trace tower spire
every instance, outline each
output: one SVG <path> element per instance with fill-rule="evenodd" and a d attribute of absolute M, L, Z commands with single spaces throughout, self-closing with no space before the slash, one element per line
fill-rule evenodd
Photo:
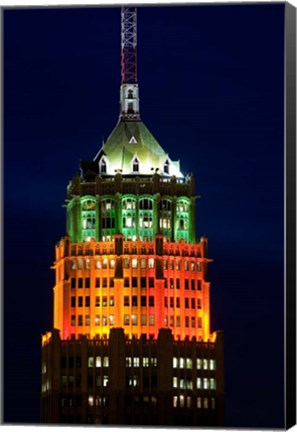
<path fill-rule="evenodd" d="M 139 102 L 137 78 L 137 14 L 136 7 L 129 7 L 123 6 L 121 12 L 121 78 L 120 101 L 121 106 L 120 117 L 121 119 L 130 120 L 140 120 L 139 109 Z"/>

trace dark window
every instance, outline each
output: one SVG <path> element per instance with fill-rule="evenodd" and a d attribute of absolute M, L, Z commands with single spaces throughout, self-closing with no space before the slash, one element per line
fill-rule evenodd
<path fill-rule="evenodd" d="M 170 307 L 173 308 L 174 306 L 174 298 L 172 297 L 170 297 Z"/>
<path fill-rule="evenodd" d="M 71 289 L 75 289 L 76 287 L 76 278 L 71 278 Z"/>
<path fill-rule="evenodd" d="M 105 307 L 107 306 L 107 296 L 103 296 L 102 299 L 102 306 Z"/>
<path fill-rule="evenodd" d="M 137 306 L 137 296 L 132 296 L 132 306 Z"/>
<path fill-rule="evenodd" d="M 176 298 L 176 307 L 179 308 L 180 308 L 180 298 Z"/>
<path fill-rule="evenodd" d="M 101 297 L 97 296 L 95 298 L 95 307 L 100 307 L 100 298 Z"/>
<path fill-rule="evenodd" d="M 201 290 L 201 282 L 199 279 L 197 282 L 197 289 L 200 290 Z"/>
<path fill-rule="evenodd" d="M 90 296 L 86 296 L 85 299 L 85 307 L 89 307 L 90 305 Z"/>
<path fill-rule="evenodd" d="M 194 309 L 195 309 L 195 300 L 193 297 L 191 300 L 191 308 Z"/>
<path fill-rule="evenodd" d="M 146 277 L 141 277 L 141 288 L 145 288 L 146 286 Z"/>
<path fill-rule="evenodd" d="M 78 307 L 82 307 L 83 305 L 83 298 L 84 297 L 80 296 L 78 298 Z"/>
<path fill-rule="evenodd" d="M 132 287 L 137 287 L 137 277 L 132 277 Z"/>
<path fill-rule="evenodd" d="M 71 298 L 71 307 L 75 307 L 76 305 L 76 298 L 77 297 L 73 296 Z"/>
<path fill-rule="evenodd" d="M 78 288 L 83 288 L 83 279 L 82 278 L 78 278 Z"/>
<path fill-rule="evenodd" d="M 146 296 L 141 296 L 141 306 L 146 307 L 146 303 L 147 305 L 146 300 Z"/>
<path fill-rule="evenodd" d="M 102 285 L 104 289 L 105 288 L 107 287 L 107 279 L 105 276 L 102 281 Z"/>
<path fill-rule="evenodd" d="M 188 290 L 189 288 L 189 280 L 187 279 L 185 279 L 185 289 Z"/>
<path fill-rule="evenodd" d="M 130 304 L 129 300 L 129 296 L 124 296 L 124 306 L 129 306 Z"/>
<path fill-rule="evenodd" d="M 176 279 L 176 289 L 180 289 L 180 279 Z"/>
<path fill-rule="evenodd" d="M 185 298 L 185 308 L 189 308 L 189 298 Z"/>
<path fill-rule="evenodd" d="M 149 277 L 149 287 L 152 288 L 154 287 L 154 278 L 153 277 Z"/>
<path fill-rule="evenodd" d="M 124 280 L 124 287 L 129 287 L 129 277 L 125 277 Z"/>
<path fill-rule="evenodd" d="M 85 288 L 90 288 L 90 279 L 88 276 L 85 280 Z"/>
<path fill-rule="evenodd" d="M 100 287 L 100 278 L 98 277 L 96 277 L 95 282 L 95 287 L 98 288 Z"/>
<path fill-rule="evenodd" d="M 149 305 L 150 307 L 154 307 L 154 297 L 153 296 L 149 296 Z"/>
<path fill-rule="evenodd" d="M 198 309 L 201 309 L 201 300 L 199 297 L 197 300 L 197 305 Z"/>
<path fill-rule="evenodd" d="M 168 306 L 168 299 L 166 296 L 164 299 L 164 307 L 167 308 Z"/>
<path fill-rule="evenodd" d="M 195 290 L 195 281 L 193 278 L 191 281 L 191 289 L 194 290 Z"/>

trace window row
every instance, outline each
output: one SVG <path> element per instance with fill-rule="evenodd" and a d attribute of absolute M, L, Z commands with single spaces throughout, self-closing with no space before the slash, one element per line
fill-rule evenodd
<path fill-rule="evenodd" d="M 80 278 L 71 278 L 71 289 L 80 288 L 90 288 L 90 277 L 84 278 L 78 277 Z M 108 277 L 110 278 L 105 277 L 99 278 L 101 277 L 96 277 L 95 280 L 95 288 L 100 288 L 101 286 L 104 288 L 108 288 L 106 287 L 113 288 L 114 286 L 114 278 L 112 277 Z"/>
<path fill-rule="evenodd" d="M 216 366 L 216 362 L 215 359 L 205 359 L 197 358 L 196 361 L 196 367 L 199 371 L 200 369 L 207 370 L 215 370 Z M 193 365 L 193 360 L 190 358 L 177 357 L 173 357 L 173 368 L 181 368 L 192 369 Z"/>
<path fill-rule="evenodd" d="M 136 367 L 134 368 L 140 367 L 141 364 L 144 367 L 150 367 L 148 366 L 156 367 L 157 365 L 157 358 L 155 357 L 143 357 L 142 359 L 138 357 L 126 357 L 126 363 L 125 361 L 126 367 Z"/>
<path fill-rule="evenodd" d="M 184 318 L 184 324 L 186 328 L 196 328 L 196 324 L 198 328 L 202 328 L 202 318 L 197 316 L 197 320 L 193 315 L 192 317 L 186 316 Z M 179 316 L 170 315 L 169 318 L 169 323 L 168 321 L 168 317 L 166 314 L 164 317 L 164 325 L 166 326 L 168 325 L 174 327 L 172 326 L 180 327 L 181 325 L 181 317 Z"/>
<path fill-rule="evenodd" d="M 182 268 L 182 261 L 178 259 L 175 260 L 171 259 L 163 259 L 163 269 L 166 270 L 181 270 Z M 183 261 L 183 269 L 186 271 L 196 271 L 201 272 L 202 270 L 202 265 L 200 261 L 192 261 L 187 260 Z M 173 250 L 172 253 L 173 255 Z"/>
<path fill-rule="evenodd" d="M 173 407 L 175 408 L 179 407 L 184 408 L 184 407 L 191 408 L 195 406 L 195 399 L 190 396 L 187 396 L 182 395 L 178 396 L 173 396 Z M 208 397 L 200 398 L 202 397 L 197 397 L 196 402 L 196 407 L 199 409 L 215 409 L 216 405 L 216 403 L 215 398 L 206 398 Z"/>
<path fill-rule="evenodd" d="M 93 300 L 94 300 L 94 302 L 93 306 L 98 307 L 103 306 L 101 307 L 105 307 L 109 306 L 112 307 L 115 305 L 114 296 L 108 296 L 110 297 L 105 296 L 99 297 L 101 296 L 95 296 Z M 84 296 L 86 297 L 81 296 L 75 297 L 77 296 L 71 296 L 71 307 L 90 307 L 91 305 L 91 301 L 90 296 Z"/>
<path fill-rule="evenodd" d="M 145 296 L 141 296 L 140 299 L 140 306 L 144 307 L 148 306 L 150 307 L 154 307 L 155 305 L 154 296 L 148 296 L 150 297 Z M 124 306 L 135 306 L 137 307 L 139 303 L 138 300 L 138 296 L 134 295 L 136 296 L 124 296 L 123 303 Z"/>
<path fill-rule="evenodd" d="M 82 326 L 89 326 L 93 325 L 98 326 L 113 326 L 114 324 L 114 315 L 108 315 L 110 316 L 104 315 L 95 315 L 94 320 L 95 321 L 91 323 L 90 315 L 86 314 L 85 316 L 81 315 L 71 315 L 71 326 L 77 326 L 75 325 Z"/>
<path fill-rule="evenodd" d="M 201 290 L 201 280 L 189 279 L 184 279 L 184 288 L 185 290 L 189 290 L 191 287 L 191 290 Z M 174 289 L 174 286 L 176 289 L 180 289 L 181 287 L 179 278 L 175 279 L 174 278 L 164 279 L 164 287 L 167 288 Z M 175 285 L 174 283 L 175 280 Z"/>
<path fill-rule="evenodd" d="M 94 265 L 95 269 L 114 269 L 115 267 L 115 259 L 101 258 L 103 259 L 95 259 L 94 261 Z M 81 258 L 77 258 L 79 259 L 72 259 L 71 262 L 71 269 L 75 270 L 76 269 L 90 269 L 91 267 L 91 259 L 88 258 L 84 260 Z M 83 254 L 82 250 L 81 252 L 81 256 Z M 78 254 L 80 254 L 80 251 L 78 251 Z M 99 251 L 98 249 L 98 253 L 99 255 Z"/>
<path fill-rule="evenodd" d="M 109 367 L 109 357 L 107 356 L 89 356 L 88 359 L 88 367 L 97 367 L 95 368 L 104 367 Z"/>
<path fill-rule="evenodd" d="M 185 308 L 189 308 L 189 304 L 191 304 L 191 308 L 194 309 L 201 309 L 202 307 L 202 302 L 201 298 L 196 299 L 194 298 L 188 299 L 190 298 L 185 298 L 184 300 L 184 304 Z M 169 300 L 166 296 L 164 299 L 164 307 L 166 308 L 171 307 L 169 308 L 177 307 L 175 308 L 180 308 L 180 298 L 178 297 L 175 298 L 175 305 L 174 304 L 174 297 L 170 297 Z"/>
<path fill-rule="evenodd" d="M 123 324 L 124 326 L 133 325 L 138 325 L 138 315 L 134 314 L 131 315 L 131 316 L 128 314 L 124 314 L 123 319 Z M 155 316 L 151 314 L 147 315 L 143 314 L 140 317 L 140 325 L 145 325 L 154 326 L 155 324 Z"/>
<path fill-rule="evenodd" d="M 215 378 L 205 378 L 197 377 L 196 382 L 196 388 L 199 390 L 216 390 L 216 382 Z M 193 380 L 188 378 L 179 378 L 175 376 L 173 378 L 173 388 L 185 389 L 189 390 L 193 390 L 194 386 Z"/>

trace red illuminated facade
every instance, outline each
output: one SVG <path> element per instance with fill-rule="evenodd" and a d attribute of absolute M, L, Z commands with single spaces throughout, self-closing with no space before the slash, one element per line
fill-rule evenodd
<path fill-rule="evenodd" d="M 122 8 L 122 78 L 131 64 L 127 57 L 128 48 L 132 50 L 132 78 L 122 82 L 120 93 L 121 105 L 119 122 L 92 161 L 81 161 L 80 173 L 68 184 L 66 201 L 67 217 L 66 235 L 56 244 L 54 268 L 56 275 L 54 290 L 54 329 L 42 336 L 42 421 L 47 423 L 144 424 L 167 425 L 207 425 L 214 426 L 223 424 L 223 337 L 221 332 L 210 332 L 210 284 L 207 273 L 210 260 L 207 253 L 207 237 L 196 241 L 195 224 L 195 196 L 194 178 L 181 172 L 179 162 L 171 159 L 140 120 L 138 88 L 136 80 L 136 8 Z"/>

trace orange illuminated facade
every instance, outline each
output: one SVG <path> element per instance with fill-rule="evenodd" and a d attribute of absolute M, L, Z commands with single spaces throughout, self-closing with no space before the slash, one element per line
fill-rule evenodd
<path fill-rule="evenodd" d="M 112 133 L 91 161 L 81 161 L 80 172 L 69 182 L 65 204 L 67 216 L 66 233 L 55 247 L 54 328 L 42 336 L 42 420 L 47 423 L 145 424 L 166 425 L 223 425 L 223 332 L 210 332 L 210 283 L 208 277 L 208 241 L 205 236 L 196 241 L 195 220 L 195 206 L 196 196 L 193 175 L 183 175 L 178 161 L 172 160 L 155 139 L 140 119 L 138 83 L 123 82 L 120 89 L 121 105 L 120 118 Z M 122 8 L 132 10 L 132 20 L 135 8 Z"/>

